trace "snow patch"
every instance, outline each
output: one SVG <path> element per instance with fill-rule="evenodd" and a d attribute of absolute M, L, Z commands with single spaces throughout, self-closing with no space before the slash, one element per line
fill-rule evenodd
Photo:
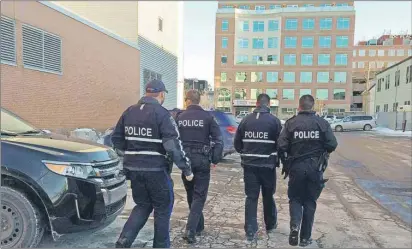
<path fill-rule="evenodd" d="M 402 130 L 394 130 L 384 127 L 378 127 L 372 130 L 374 131 L 374 132 L 382 135 L 393 136 L 399 136 L 408 137 L 412 137 L 412 131 L 407 131 L 403 132 Z"/>

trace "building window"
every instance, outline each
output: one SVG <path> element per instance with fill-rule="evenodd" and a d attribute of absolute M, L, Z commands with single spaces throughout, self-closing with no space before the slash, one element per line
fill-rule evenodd
<path fill-rule="evenodd" d="M 388 104 L 384 104 L 384 112 L 388 112 Z"/>
<path fill-rule="evenodd" d="M 332 28 L 332 18 L 321 18 L 320 21 L 320 30 L 331 30 Z"/>
<path fill-rule="evenodd" d="M 412 49 L 408 49 L 408 56 L 412 56 Z"/>
<path fill-rule="evenodd" d="M 411 101 L 406 101 L 405 100 L 404 105 L 411 105 Z"/>
<path fill-rule="evenodd" d="M 319 100 L 328 100 L 328 89 L 316 89 L 316 99 Z"/>
<path fill-rule="evenodd" d="M 300 89 L 300 96 L 298 97 L 302 97 L 304 95 L 311 95 L 312 91 L 311 93 L 311 89 Z"/>
<path fill-rule="evenodd" d="M 369 50 L 369 56 L 373 57 L 376 56 L 376 50 Z"/>
<path fill-rule="evenodd" d="M 302 38 L 302 48 L 313 48 L 314 44 L 314 37 L 312 36 L 305 36 L 303 37 Z"/>
<path fill-rule="evenodd" d="M 278 91 L 277 89 L 266 89 L 266 93 L 270 98 L 271 99 L 277 99 Z"/>
<path fill-rule="evenodd" d="M 268 55 L 267 57 L 267 61 L 278 61 L 278 56 L 276 55 Z"/>
<path fill-rule="evenodd" d="M 221 72 L 220 76 L 221 80 L 219 81 L 223 82 L 226 82 L 227 80 L 227 73 L 225 72 Z"/>
<path fill-rule="evenodd" d="M 364 62 L 358 62 L 358 68 L 364 68 L 365 67 Z"/>
<path fill-rule="evenodd" d="M 264 47 L 264 43 L 263 38 L 253 38 L 253 49 L 263 49 Z"/>
<path fill-rule="evenodd" d="M 402 49 L 398 49 L 397 52 L 397 56 L 404 56 L 404 50 Z"/>
<path fill-rule="evenodd" d="M 320 7 L 330 7 L 333 5 L 331 4 L 320 4 Z"/>
<path fill-rule="evenodd" d="M 346 95 L 345 93 L 345 89 L 334 89 L 333 92 L 333 99 L 336 100 L 345 100 Z"/>
<path fill-rule="evenodd" d="M 353 50 L 353 57 L 356 57 L 357 53 L 356 50 Z"/>
<path fill-rule="evenodd" d="M 396 54 L 396 50 L 392 49 L 391 48 L 388 52 L 388 56 L 395 56 Z"/>
<path fill-rule="evenodd" d="M 254 62 L 263 61 L 263 57 L 259 55 L 255 55 L 253 56 L 252 57 L 252 61 Z"/>
<path fill-rule="evenodd" d="M 363 57 L 363 55 L 364 57 L 366 53 L 365 50 L 359 50 L 359 56 Z"/>
<path fill-rule="evenodd" d="M 284 56 L 284 60 L 283 64 L 286 65 L 296 65 L 296 54 L 285 54 Z"/>
<path fill-rule="evenodd" d="M 411 83 L 412 81 L 412 65 L 407 67 L 406 76 L 406 83 Z"/>
<path fill-rule="evenodd" d="M 0 24 L 1 22 L 0 35 L 1 38 L 0 43 L 0 53 L 1 63 L 11 64 L 15 65 L 16 63 L 16 47 L 15 26 L 15 21 L 11 19 L 1 16 L 1 19 Z"/>
<path fill-rule="evenodd" d="M 396 112 L 398 107 L 398 102 L 394 102 L 396 103 L 393 103 L 393 112 Z"/>
<path fill-rule="evenodd" d="M 248 62 L 248 55 L 237 55 L 236 58 L 237 58 L 236 63 L 239 64 L 245 63 Z"/>
<path fill-rule="evenodd" d="M 285 29 L 288 30 L 297 30 L 298 24 L 298 20 L 296 19 L 286 19 Z"/>
<path fill-rule="evenodd" d="M 263 72 L 251 72 L 251 82 L 263 82 Z"/>
<path fill-rule="evenodd" d="M 300 75 L 300 83 L 312 83 L 312 72 L 301 72 Z"/>
<path fill-rule="evenodd" d="M 227 55 L 222 55 L 221 58 L 221 64 L 226 64 L 227 62 Z"/>
<path fill-rule="evenodd" d="M 296 90 L 292 89 L 283 89 L 282 94 L 282 99 L 285 100 L 294 100 L 294 91 Z"/>
<path fill-rule="evenodd" d="M 356 62 L 352 62 L 352 68 L 357 68 L 357 63 Z"/>
<path fill-rule="evenodd" d="M 320 83 L 328 83 L 330 80 L 329 76 L 329 72 L 317 72 L 317 82 Z"/>
<path fill-rule="evenodd" d="M 335 59 L 335 65 L 347 65 L 348 61 L 347 54 L 336 54 Z"/>
<path fill-rule="evenodd" d="M 395 73 L 395 87 L 399 86 L 400 84 L 400 70 L 397 70 Z"/>
<path fill-rule="evenodd" d="M 230 5 L 225 5 L 221 6 L 221 9 L 233 9 L 234 7 Z"/>
<path fill-rule="evenodd" d="M 319 47 L 322 48 L 330 48 L 331 46 L 331 36 L 320 36 L 319 39 Z"/>
<path fill-rule="evenodd" d="M 318 54 L 318 65 L 330 65 L 330 54 Z"/>
<path fill-rule="evenodd" d="M 377 68 L 382 69 L 384 66 L 384 62 L 382 62 L 378 61 L 377 64 Z"/>
<path fill-rule="evenodd" d="M 235 81 L 239 83 L 241 83 L 246 82 L 247 78 L 247 73 L 245 72 L 236 72 L 236 77 Z"/>
<path fill-rule="evenodd" d="M 380 78 L 379 80 L 378 78 L 377 91 L 378 92 L 380 92 L 382 88 L 382 82 L 384 82 L 384 78 Z"/>
<path fill-rule="evenodd" d="M 385 56 L 385 51 L 383 50 L 378 50 L 378 56 L 382 56 L 380 57 Z"/>
<path fill-rule="evenodd" d="M 369 62 L 369 68 L 376 68 L 376 63 L 374 62 Z"/>
<path fill-rule="evenodd" d="M 309 19 L 303 19 L 303 24 L 302 22 L 303 30 L 314 30 L 315 24 L 315 19 L 311 18 L 307 18 Z"/>
<path fill-rule="evenodd" d="M 347 73 L 345 72 L 334 72 L 334 82 L 337 83 L 346 83 L 347 79 Z"/>
<path fill-rule="evenodd" d="M 269 20 L 268 23 L 268 31 L 278 31 L 279 29 L 279 21 L 277 20 Z"/>
<path fill-rule="evenodd" d="M 303 7 L 308 8 L 314 7 L 314 4 L 304 4 Z"/>
<path fill-rule="evenodd" d="M 268 40 L 268 48 L 278 48 L 278 37 L 269 37 Z"/>
<path fill-rule="evenodd" d="M 55 35 L 51 34 L 39 29 L 28 26 L 23 24 L 22 28 L 23 44 L 23 66 L 34 69 L 38 69 L 54 73 L 62 73 L 62 47 L 61 38 Z"/>
<path fill-rule="evenodd" d="M 228 31 L 229 29 L 229 21 L 227 20 L 222 20 L 222 31 Z"/>
<path fill-rule="evenodd" d="M 246 38 L 238 38 L 238 47 L 241 48 L 248 48 L 249 42 L 250 41 Z"/>
<path fill-rule="evenodd" d="M 267 72 L 267 74 L 266 78 L 267 82 L 272 83 L 278 82 L 278 72 Z"/>
<path fill-rule="evenodd" d="M 226 49 L 228 46 L 228 38 L 226 37 L 222 37 L 222 48 Z"/>
<path fill-rule="evenodd" d="M 241 24 L 242 22 L 241 28 L 242 26 L 242 31 L 247 32 L 249 31 L 249 26 L 250 28 L 249 21 L 242 21 Z"/>
<path fill-rule="evenodd" d="M 278 4 L 271 4 L 270 7 L 270 9 L 277 9 L 282 8 L 282 6 Z"/>
<path fill-rule="evenodd" d="M 297 37 L 285 37 L 285 48 L 296 48 L 297 42 Z"/>
<path fill-rule="evenodd" d="M 340 30 L 349 30 L 350 26 L 350 19 L 348 18 L 339 17 L 337 20 L 337 29 Z"/>
<path fill-rule="evenodd" d="M 308 66 L 314 65 L 313 64 L 313 54 L 301 54 L 301 65 Z"/>
<path fill-rule="evenodd" d="M 337 36 L 336 39 L 337 39 L 336 42 L 336 47 L 339 48 L 347 48 L 349 45 L 349 40 L 348 36 Z"/>
<path fill-rule="evenodd" d="M 388 75 L 386 76 L 385 85 L 385 89 L 389 89 L 390 87 L 390 75 Z"/>
<path fill-rule="evenodd" d="M 287 8 L 298 8 L 298 5 L 287 5 Z"/>
<path fill-rule="evenodd" d="M 263 5 L 256 5 L 255 8 L 255 10 L 265 10 L 265 6 Z"/>
<path fill-rule="evenodd" d="M 250 9 L 250 6 L 248 5 L 241 5 L 240 4 L 239 9 L 248 10 Z"/>
<path fill-rule="evenodd" d="M 297 108 L 282 108 L 281 110 L 282 114 L 287 114 L 292 115 L 290 114 L 295 114 L 297 110 Z"/>
<path fill-rule="evenodd" d="M 380 112 L 380 106 L 378 104 L 376 107 L 376 111 L 377 113 Z"/>
<path fill-rule="evenodd" d="M 243 99 L 241 100 L 247 99 L 247 93 L 246 89 L 242 89 L 236 88 L 235 91 L 235 99 Z"/>
<path fill-rule="evenodd" d="M 158 19 L 158 31 L 161 31 L 162 33 L 163 29 L 163 20 L 160 16 Z"/>
<path fill-rule="evenodd" d="M 284 83 L 294 83 L 295 81 L 295 72 L 284 72 Z"/>
<path fill-rule="evenodd" d="M 253 21 L 253 32 L 264 32 L 264 21 Z"/>
<path fill-rule="evenodd" d="M 256 100 L 258 96 L 262 93 L 263 93 L 263 90 L 261 89 L 251 89 L 251 98 L 252 100 Z"/>
<path fill-rule="evenodd" d="M 162 75 L 147 69 L 143 69 L 143 81 L 145 85 L 151 81 L 154 80 L 162 80 Z"/>

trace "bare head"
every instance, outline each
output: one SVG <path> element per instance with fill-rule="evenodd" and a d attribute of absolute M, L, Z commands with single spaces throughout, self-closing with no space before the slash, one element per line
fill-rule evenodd
<path fill-rule="evenodd" d="M 163 82 L 159 80 L 151 80 L 146 86 L 146 91 L 145 96 L 155 98 L 161 105 L 164 103 L 166 96 L 167 91 Z"/>
<path fill-rule="evenodd" d="M 185 97 L 185 101 L 187 106 L 192 105 L 199 105 L 200 103 L 201 97 L 199 91 L 195 90 L 189 90 L 188 92 L 187 90 Z"/>
<path fill-rule="evenodd" d="M 259 107 L 270 107 L 270 97 L 266 94 L 262 94 L 264 93 L 260 94 L 259 93 L 259 97 L 258 95 L 256 106 Z"/>
<path fill-rule="evenodd" d="M 303 95 L 299 100 L 299 111 L 309 111 L 313 110 L 314 104 L 315 102 L 313 96 L 309 95 Z"/>

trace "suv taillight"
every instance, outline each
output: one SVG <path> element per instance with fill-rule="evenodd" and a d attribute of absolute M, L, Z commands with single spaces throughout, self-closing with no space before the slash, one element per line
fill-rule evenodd
<path fill-rule="evenodd" d="M 229 126 L 225 129 L 231 134 L 235 134 L 236 132 L 236 127 L 232 126 Z"/>

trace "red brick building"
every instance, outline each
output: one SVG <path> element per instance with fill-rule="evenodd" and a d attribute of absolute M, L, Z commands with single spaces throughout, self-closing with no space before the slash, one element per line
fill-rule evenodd
<path fill-rule="evenodd" d="M 114 125 L 125 108 L 138 101 L 140 88 L 140 51 L 136 44 L 131 43 L 72 13 L 34 1 L 1 1 L 1 106 L 17 114 L 40 128 L 55 129 L 72 129 L 78 127 L 91 127 L 99 129 L 104 129 Z"/>

